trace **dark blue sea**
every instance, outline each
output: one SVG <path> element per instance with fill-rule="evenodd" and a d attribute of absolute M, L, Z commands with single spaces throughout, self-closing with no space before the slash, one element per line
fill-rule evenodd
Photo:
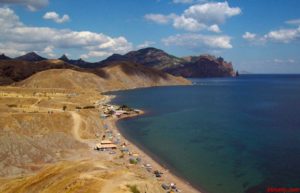
<path fill-rule="evenodd" d="M 178 175 L 184 178 L 196 187 L 209 193 L 254 193 L 267 192 L 267 188 L 273 187 L 277 188 L 300 187 L 300 75 L 244 75 L 234 78 L 191 79 L 195 83 L 191 86 L 161 87 L 115 92 L 116 97 L 113 102 L 117 104 L 126 104 L 132 107 L 142 109 L 147 112 L 144 116 L 121 120 L 117 123 L 122 133 L 133 142 L 151 154 L 163 164 L 170 168 Z"/>

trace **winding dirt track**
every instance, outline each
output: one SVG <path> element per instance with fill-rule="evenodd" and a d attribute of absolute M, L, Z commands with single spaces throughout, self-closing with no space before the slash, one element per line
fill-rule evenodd
<path fill-rule="evenodd" d="M 82 142 L 82 143 L 86 142 L 80 137 L 80 128 L 82 124 L 82 119 L 80 115 L 78 113 L 71 111 L 70 114 L 72 115 L 73 121 L 73 126 L 72 131 L 73 135 L 76 140 Z"/>

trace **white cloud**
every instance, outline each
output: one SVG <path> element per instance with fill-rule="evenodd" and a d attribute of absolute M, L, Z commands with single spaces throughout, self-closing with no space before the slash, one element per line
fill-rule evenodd
<path fill-rule="evenodd" d="M 29 10 L 34 11 L 35 11 L 44 7 L 48 5 L 49 1 L 47 0 L 0 0 L 0 3 L 9 4 L 18 4 L 26 6 Z"/>
<path fill-rule="evenodd" d="M 293 64 L 297 62 L 293 59 L 277 59 L 277 58 L 273 60 L 274 63 L 279 64 Z"/>
<path fill-rule="evenodd" d="M 289 20 L 284 23 L 286 23 L 292 25 L 300 25 L 300 19 L 292 19 L 294 20 Z"/>
<path fill-rule="evenodd" d="M 283 29 L 275 30 L 271 31 L 265 35 L 264 36 L 265 39 L 278 42 L 287 43 L 288 43 L 297 39 L 300 38 L 300 25 L 298 28 L 294 29 Z"/>
<path fill-rule="evenodd" d="M 152 41 L 146 41 L 144 42 L 136 47 L 138 48 L 136 49 L 140 49 L 150 47 L 154 45 L 156 43 Z"/>
<path fill-rule="evenodd" d="M 145 17 L 145 19 L 156 23 L 159 24 L 167 24 L 175 17 L 177 16 L 174 14 L 165 15 L 161 14 L 147 14 L 143 17 Z"/>
<path fill-rule="evenodd" d="M 221 31 L 218 25 L 216 24 L 214 24 L 210 26 L 209 25 L 208 30 L 216 33 L 220 33 Z"/>
<path fill-rule="evenodd" d="M 94 58 L 102 58 L 107 57 L 111 55 L 112 55 L 112 53 L 105 51 L 90 51 L 90 52 L 86 54 L 83 54 L 79 57 L 83 59 Z"/>
<path fill-rule="evenodd" d="M 173 26 L 178 29 L 184 29 L 188 31 L 199 31 L 208 27 L 205 24 L 201 23 L 200 23 L 196 20 L 192 18 L 187 18 L 184 16 L 179 16 L 174 19 Z"/>
<path fill-rule="evenodd" d="M 249 41 L 257 39 L 256 38 L 256 34 L 248 32 L 245 32 L 242 36 L 244 39 Z"/>
<path fill-rule="evenodd" d="M 35 51 L 49 55 L 53 54 L 56 49 L 75 49 L 80 52 L 88 52 L 84 55 L 88 57 L 101 56 L 100 52 L 110 55 L 114 53 L 124 54 L 132 49 L 132 44 L 123 37 L 116 37 L 114 38 L 101 33 L 96 33 L 88 31 L 73 31 L 66 29 L 58 29 L 46 27 L 32 27 L 27 26 L 20 21 L 18 16 L 9 8 L 0 8 L 0 52 L 6 53 L 15 56 L 28 51 Z"/>
<path fill-rule="evenodd" d="M 221 35 L 212 35 L 192 34 L 176 34 L 178 35 L 170 36 L 168 37 L 163 39 L 162 42 L 167 46 L 176 46 L 185 47 L 191 49 L 197 49 L 205 47 L 205 48 L 222 49 L 228 49 L 233 47 L 230 43 L 231 38 L 229 36 Z"/>
<path fill-rule="evenodd" d="M 263 35 L 259 35 L 261 36 L 248 32 L 245 32 L 245 33 L 242 37 L 246 40 L 252 43 L 257 44 L 264 44 L 271 41 L 273 42 L 284 43 L 288 43 L 293 42 L 299 39 L 300 39 L 300 26 L 296 28 L 284 28 L 276 30 L 273 30 Z"/>
<path fill-rule="evenodd" d="M 70 17 L 68 15 L 64 14 L 64 15 L 60 17 L 60 15 L 55 12 L 48 12 L 42 17 L 45 19 L 52 20 L 57 23 L 62 23 L 66 22 L 70 20 Z"/>
<path fill-rule="evenodd" d="M 221 23 L 225 22 L 226 19 L 236 15 L 239 15 L 241 13 L 241 9 L 238 7 L 230 7 L 226 1 L 224 2 L 213 2 L 202 4 L 193 5 L 186 10 L 185 10 L 183 14 L 187 17 L 190 17 L 202 22 L 207 23 L 215 24 L 216 23 Z"/>
<path fill-rule="evenodd" d="M 149 14 L 145 15 L 146 19 L 154 22 L 160 24 L 167 24 L 172 22 L 174 28 L 179 29 L 183 29 L 183 30 L 195 32 L 195 31 L 206 30 L 218 33 L 221 32 L 218 24 L 224 23 L 228 18 L 232 17 L 241 13 L 241 9 L 238 7 L 230 7 L 227 2 L 208 2 L 210 3 L 205 3 L 193 5 L 184 11 L 181 15 L 171 14 L 167 15 L 159 14 Z M 177 2 L 189 2 L 180 0 Z"/>
<path fill-rule="evenodd" d="M 52 58 L 56 56 L 54 52 L 54 47 L 52 46 L 48 46 L 41 52 L 43 53 L 50 57 L 52 57 Z"/>

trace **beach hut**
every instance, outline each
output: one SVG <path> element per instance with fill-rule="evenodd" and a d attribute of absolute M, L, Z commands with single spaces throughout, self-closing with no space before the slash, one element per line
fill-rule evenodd
<path fill-rule="evenodd" d="M 114 144 L 96 144 L 96 145 L 95 149 L 98 150 L 102 151 L 107 150 L 112 150 L 117 149 L 117 146 Z"/>
<path fill-rule="evenodd" d="M 101 145 L 112 144 L 113 144 L 112 141 L 108 140 L 102 140 L 101 143 Z"/>

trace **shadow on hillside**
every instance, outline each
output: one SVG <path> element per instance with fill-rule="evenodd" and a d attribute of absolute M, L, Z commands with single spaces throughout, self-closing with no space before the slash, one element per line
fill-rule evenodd
<path fill-rule="evenodd" d="M 108 79 L 110 76 L 106 71 L 100 68 L 95 68 L 91 69 L 85 69 L 85 73 L 86 72 L 92 73 L 104 79 Z"/>
<path fill-rule="evenodd" d="M 109 78 L 109 74 L 105 72 L 106 71 L 100 68 L 90 69 L 85 69 L 75 66 L 69 64 L 64 62 L 60 63 L 52 63 L 48 61 L 32 62 L 13 60 L 2 60 L 4 61 L 0 61 L 0 85 L 9 85 L 14 83 L 15 82 L 19 82 L 28 78 L 37 73 L 48 70 L 53 69 L 67 69 L 74 70 L 80 72 L 85 72 L 92 73 L 100 77 L 105 79 Z"/>
<path fill-rule="evenodd" d="M 155 69 L 143 66 L 138 64 L 125 61 L 118 64 L 120 65 L 122 71 L 129 76 L 137 75 L 140 76 L 151 79 L 152 81 L 157 82 L 161 79 L 168 80 L 170 80 L 169 76 L 167 74 Z"/>

